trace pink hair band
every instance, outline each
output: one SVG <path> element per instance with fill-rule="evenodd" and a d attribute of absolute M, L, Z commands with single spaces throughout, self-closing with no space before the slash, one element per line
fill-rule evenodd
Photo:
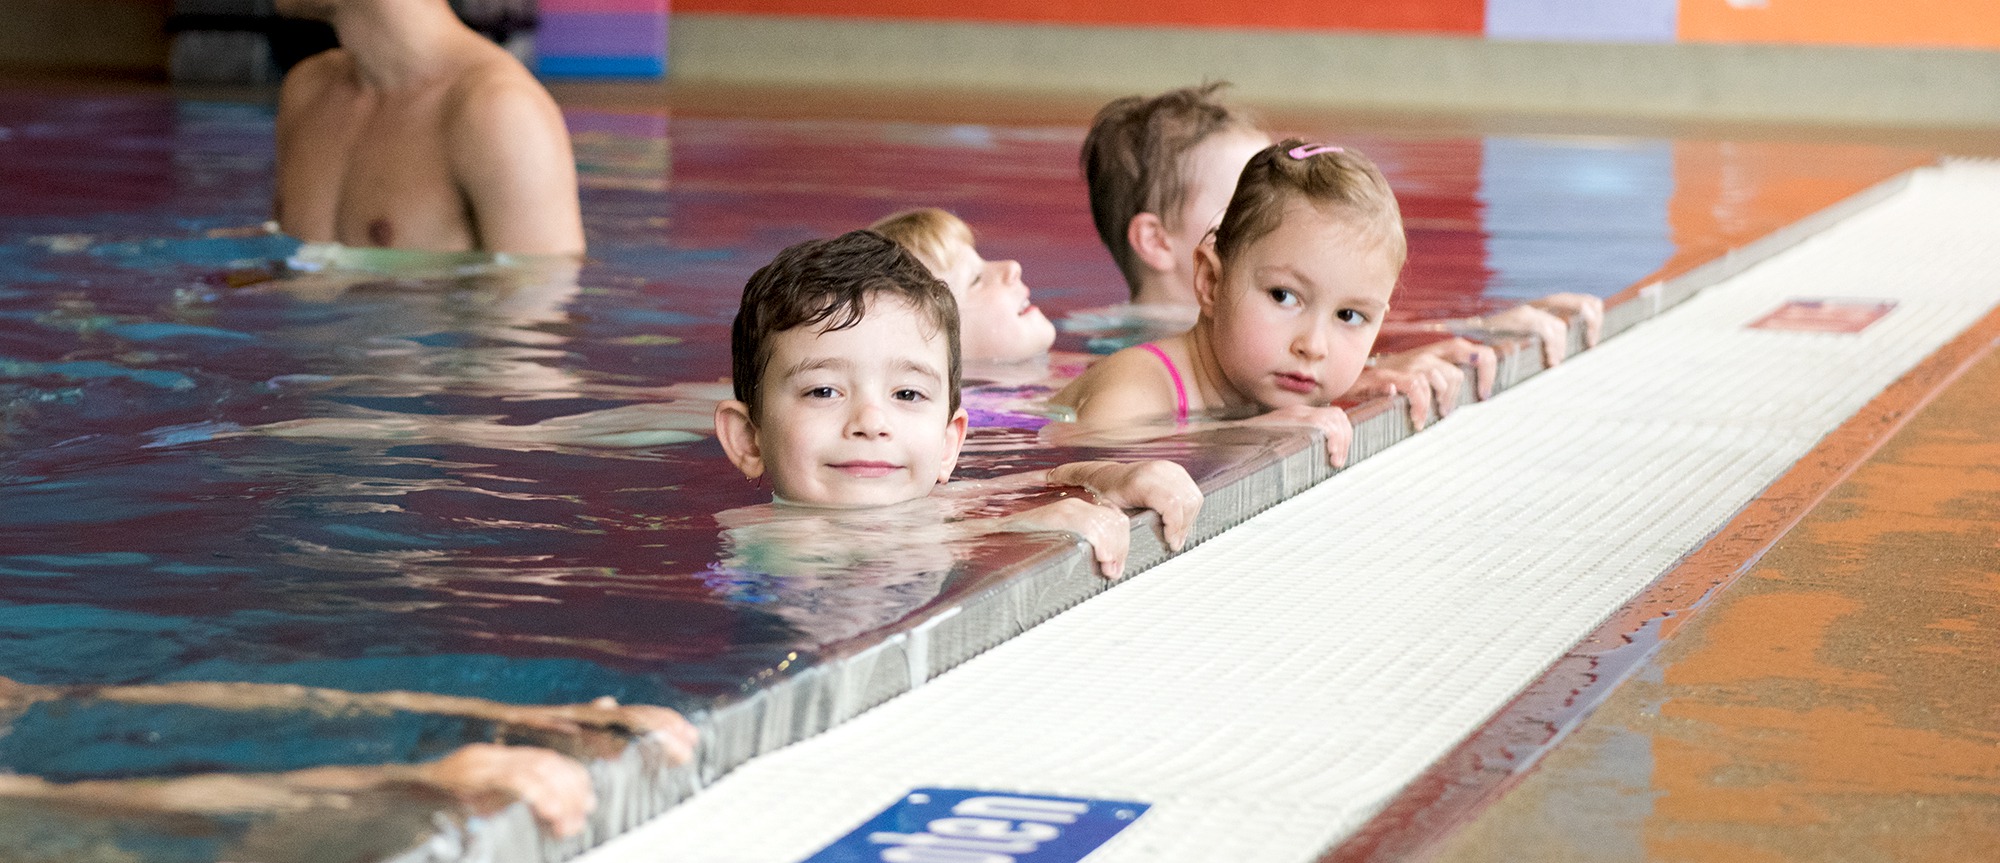
<path fill-rule="evenodd" d="M 1322 144 L 1303 144 L 1288 150 L 1288 155 L 1295 160 L 1304 160 L 1323 153 L 1337 153 L 1344 152 L 1344 148 L 1339 146 Z"/>

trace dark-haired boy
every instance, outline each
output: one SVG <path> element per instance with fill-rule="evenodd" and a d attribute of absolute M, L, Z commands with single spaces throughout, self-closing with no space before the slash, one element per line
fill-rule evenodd
<path fill-rule="evenodd" d="M 947 287 L 901 246 L 872 231 L 854 231 L 836 238 L 804 242 L 786 249 L 748 280 L 732 333 L 734 396 L 716 407 L 716 432 L 728 458 L 749 478 L 769 481 L 778 505 L 845 509 L 892 506 L 925 498 L 948 480 L 967 434 L 968 414 L 961 406 L 958 308 Z M 1161 513 L 1166 542 L 1178 551 L 1201 504 L 1201 493 L 1185 469 L 1167 460 L 1123 464 L 1095 460 L 979 483 L 955 491 L 975 493 L 1034 484 L 1083 486 L 1098 495 L 1101 504 L 1070 498 L 1003 518 L 956 522 L 959 532 L 1067 530 L 1089 541 L 1101 572 L 1111 578 L 1122 573 L 1129 537 L 1124 508 L 1153 508 Z"/>

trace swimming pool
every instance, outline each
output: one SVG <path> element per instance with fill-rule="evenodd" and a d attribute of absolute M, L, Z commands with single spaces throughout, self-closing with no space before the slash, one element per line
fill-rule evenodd
<path fill-rule="evenodd" d="M 290 683 L 359 691 L 406 689 L 525 703 L 570 703 L 606 695 L 700 714 L 747 702 L 783 682 L 876 648 L 1008 582 L 1025 566 L 1071 547 L 1059 537 L 960 545 L 917 556 L 909 543 L 811 544 L 716 517 L 769 499 L 726 465 L 704 429 L 707 406 L 728 370 L 727 329 L 743 279 L 785 244 L 850 229 L 908 205 L 946 206 L 973 224 L 989 257 L 1017 257 L 1051 317 L 1116 303 L 1123 289 L 1093 234 L 1074 160 L 1082 129 L 656 115 L 571 109 L 593 254 L 574 274 L 349 257 L 318 271 L 314 252 L 259 228 L 268 208 L 271 115 L 266 106 L 142 95 L 11 92 L 0 102 L 0 406 L 0 676 L 46 685 L 226 680 Z M 1472 314 L 1561 289 L 1617 297 L 1700 264 L 1929 157 L 1879 148 L 1630 139 L 1439 138 L 1320 128 L 1380 161 L 1402 198 L 1413 254 L 1395 305 L 1402 321 Z M 491 735 L 490 727 L 412 714 L 357 718 L 57 702 L 20 711 L 0 743 L 0 767 L 52 779 L 121 778 L 415 760 Z M 221 818 L 197 831 L 68 812 L 69 826 L 158 859 L 215 859 L 256 825 Z M 1213 490 L 1301 445 L 1294 435 L 1227 434 L 1120 450 L 1180 460 Z M 959 475 L 988 476 L 1069 461 L 1077 451 L 1042 445 L 1031 431 L 990 426 L 977 432 Z M 430 825 L 406 818 L 383 847 L 333 847 L 335 859 L 377 857 Z M 0 808 L 0 822 L 41 823 L 47 813 Z M 1085 350 L 1092 334 L 1069 332 L 1058 347 Z M 708 755 L 711 772 L 738 759 Z"/>

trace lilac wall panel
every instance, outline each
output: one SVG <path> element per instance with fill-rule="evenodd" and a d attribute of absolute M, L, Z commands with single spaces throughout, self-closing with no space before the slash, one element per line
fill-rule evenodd
<path fill-rule="evenodd" d="M 669 5 L 665 0 L 539 0 L 537 5 L 542 13 L 585 13 L 600 14 L 613 13 L 636 14 L 667 14 Z"/>
<path fill-rule="evenodd" d="M 662 56 L 665 47 L 666 17 L 658 14 L 544 14 L 537 32 L 537 50 L 543 56 Z"/>
<path fill-rule="evenodd" d="M 1676 41 L 1680 0 L 1487 0 L 1486 34 L 1489 38 L 1519 40 L 1664 43 Z"/>

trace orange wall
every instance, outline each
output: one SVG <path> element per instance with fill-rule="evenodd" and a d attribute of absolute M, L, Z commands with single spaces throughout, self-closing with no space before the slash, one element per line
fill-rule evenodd
<path fill-rule="evenodd" d="M 928 0 L 671 0 L 674 12 L 894 18 L 1120 25 L 1199 26 L 1323 30 L 1383 30 L 1480 34 L 1483 30 L 1485 0 L 1276 0 L 1245 4 L 1207 0 L 1097 0 L 1080 4 L 1071 0 L 965 0 L 948 4 Z"/>
<path fill-rule="evenodd" d="M 1550 15 L 1560 15 L 1560 8 L 1542 0 L 1271 0 L 1249 4 L 1196 0 L 961 0 L 952 4 L 929 0 L 671 0 L 676 12 L 1142 26 L 1207 26 L 1257 29 L 1395 31 L 1429 33 L 1483 34 L 1488 3 L 1530 3 Z M 2000 0 L 1734 0 L 1678 0 L 1678 34 L 1681 41 L 1707 42 L 1852 44 L 1876 46 L 2000 48 Z"/>
<path fill-rule="evenodd" d="M 1936 46 L 2000 48 L 2000 1 L 1979 0 L 1765 0 L 1762 7 L 1736 8 L 1727 0 L 1680 0 L 1679 34 L 1682 41 L 1812 43 L 1884 46 Z"/>

